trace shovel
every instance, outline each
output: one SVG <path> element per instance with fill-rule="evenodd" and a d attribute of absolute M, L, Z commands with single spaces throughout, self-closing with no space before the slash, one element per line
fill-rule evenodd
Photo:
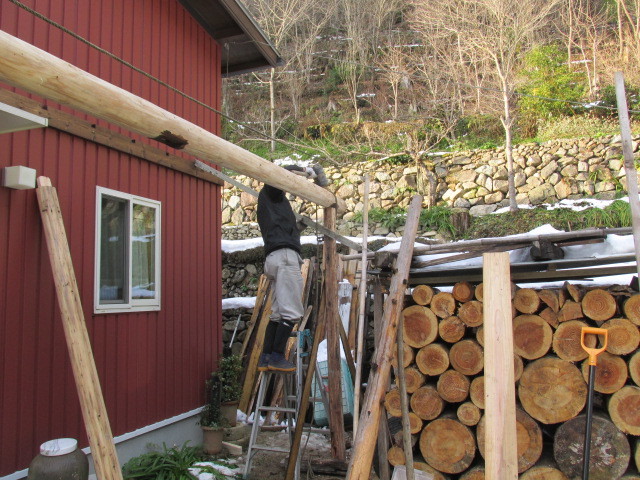
<path fill-rule="evenodd" d="M 597 363 L 597 356 L 605 350 L 607 346 L 608 336 L 608 329 L 588 327 L 582 327 L 581 334 L 581 345 L 583 349 L 589 356 L 589 373 L 588 394 L 587 409 L 586 424 L 584 444 L 584 452 L 583 471 L 582 480 L 588 480 L 589 476 L 589 465 L 591 437 L 593 399 L 593 395 L 595 380 L 595 375 Z M 590 348 L 585 345 L 585 334 L 602 335 L 604 339 L 600 348 Z"/>

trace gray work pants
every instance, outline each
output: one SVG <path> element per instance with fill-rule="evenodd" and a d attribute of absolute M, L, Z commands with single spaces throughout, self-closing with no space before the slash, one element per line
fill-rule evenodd
<path fill-rule="evenodd" d="M 294 323 L 300 320 L 304 313 L 302 301 L 303 283 L 301 271 L 302 260 L 299 254 L 293 249 L 284 248 L 271 252 L 266 258 L 264 269 L 265 274 L 272 282 L 272 288 L 273 296 L 271 321 L 280 322 L 285 319 L 290 323 Z"/>

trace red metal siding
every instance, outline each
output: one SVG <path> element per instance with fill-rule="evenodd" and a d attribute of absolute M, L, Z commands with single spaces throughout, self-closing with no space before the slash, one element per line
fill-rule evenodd
<path fill-rule="evenodd" d="M 44 129 L 1 135 L 0 167 L 23 164 L 50 178 L 58 192 L 87 323 L 113 433 L 119 435 L 190 410 L 203 404 L 203 384 L 221 349 L 220 308 L 220 187 L 52 129 Z M 66 436 L 78 438 L 83 448 L 87 442 L 64 337 L 34 189 L 21 191 L 0 188 L 0 452 L 0 477 L 27 467 L 43 440 Z M 220 102 L 220 48 L 175 0 L 109 0 L 86 2 L 79 0 L 23 0 L 30 7 L 174 87 L 218 109 Z M 96 185 L 162 201 L 162 308 L 159 312 L 93 315 Z M 0 2 L 0 28 L 217 134 L 220 128 L 218 115 L 101 53 L 9 2 Z M 100 120 L 99 124 L 120 131 Z M 133 135 L 137 142 L 146 140 Z"/>

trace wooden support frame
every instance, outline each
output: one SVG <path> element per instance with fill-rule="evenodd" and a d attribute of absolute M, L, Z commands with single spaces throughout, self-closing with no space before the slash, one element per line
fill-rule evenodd
<path fill-rule="evenodd" d="M 417 232 L 422 201 L 422 196 L 416 195 L 411 200 L 404 232 L 401 243 L 400 250 L 396 263 L 396 272 L 392 279 L 388 298 L 385 302 L 382 330 L 379 344 L 377 346 L 374 360 L 357 432 L 354 439 L 354 448 L 346 479 L 369 480 L 375 445 L 381 417 L 381 410 L 387 383 L 389 381 L 392 355 L 396 345 L 396 331 L 408 280 L 409 269 L 413 252 L 414 239 Z"/>
<path fill-rule="evenodd" d="M 515 404 L 516 395 L 514 378 L 511 288 L 509 257 L 507 252 L 483 254 L 483 270 L 484 300 L 483 304 L 484 332 L 485 418 L 485 478 L 507 480 L 514 480 L 518 479 L 517 443 Z"/>
<path fill-rule="evenodd" d="M 81 410 L 91 450 L 97 477 L 101 479 L 122 480 L 122 474 L 117 455 L 111 429 L 87 330 L 71 256 L 56 190 L 47 177 L 39 177 L 36 191 L 58 299 L 66 341 L 70 357 L 72 369 L 79 397 Z"/>
<path fill-rule="evenodd" d="M 181 150 L 189 154 L 246 175 L 325 207 L 338 206 L 338 201 L 334 194 L 252 153 L 245 150 L 182 118 L 146 100 L 86 72 L 8 33 L 0 31 L 0 81 L 67 106 Z"/>

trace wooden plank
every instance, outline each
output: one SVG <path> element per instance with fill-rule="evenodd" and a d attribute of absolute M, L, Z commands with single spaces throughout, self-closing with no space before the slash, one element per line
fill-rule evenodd
<path fill-rule="evenodd" d="M 123 479 L 115 447 L 102 392 L 83 313 L 80 297 L 57 194 L 49 179 L 45 177 L 39 177 L 36 191 L 58 299 L 64 331 L 83 416 L 97 476 L 102 479 L 116 480 Z"/>
<path fill-rule="evenodd" d="M 329 410 L 328 414 L 331 433 L 331 449 L 333 458 L 342 461 L 346 460 L 346 449 L 344 433 L 344 421 L 342 399 L 340 343 L 339 330 L 341 321 L 339 313 L 338 300 L 339 262 L 335 240 L 325 237 L 323 248 L 324 254 L 325 282 L 324 299 L 326 319 L 328 378 Z M 337 212 L 335 208 L 325 208 L 324 213 L 324 225 L 331 230 L 335 229 Z"/>
<path fill-rule="evenodd" d="M 615 72 L 615 80 L 617 104 L 622 141 L 625 173 L 627 178 L 627 188 L 632 218 L 633 235 L 638 278 L 640 278 L 640 200 L 638 196 L 638 181 L 633 148 L 632 143 L 631 130 L 625 93 L 624 80 L 622 72 Z"/>
<path fill-rule="evenodd" d="M 397 361 L 396 374 L 399 392 L 400 392 L 402 419 L 402 427 L 403 449 L 405 454 L 406 476 L 406 480 L 415 480 L 414 472 L 413 449 L 409 416 L 409 409 L 406 386 L 405 370 L 401 360 L 404 356 L 404 323 L 401 314 L 398 321 L 397 338 Z"/>
<path fill-rule="evenodd" d="M 63 111 L 45 106 L 33 100 L 5 89 L 0 89 L 0 101 L 12 106 L 48 119 L 49 127 L 93 142 L 124 153 L 132 155 L 145 160 L 219 185 L 224 183 L 213 174 L 195 168 L 193 161 L 162 150 L 146 143 L 140 142 L 119 133 L 100 126 Z"/>
<path fill-rule="evenodd" d="M 203 128 L 184 119 L 146 100 L 86 72 L 8 33 L 0 31 L 0 81 L 70 107 L 178 149 L 196 157 L 233 170 L 299 196 L 324 207 L 338 206 L 339 201 L 333 193 L 217 136 Z"/>
<path fill-rule="evenodd" d="M 511 283 L 509 267 L 509 254 L 505 252 L 487 253 L 483 255 L 484 273 L 483 277 L 484 293 L 484 328 L 485 422 L 485 469 L 487 478 L 514 480 L 518 478 L 517 443 L 515 405 L 515 385 L 514 378 L 511 294 Z"/>
<path fill-rule="evenodd" d="M 264 274 L 259 277 L 258 289 L 256 295 L 256 299 L 249 324 L 245 336 L 240 354 L 242 358 L 249 344 L 256 324 L 261 315 L 261 313 L 265 304 L 265 299 L 268 299 L 270 294 L 271 282 Z"/>
<path fill-rule="evenodd" d="M 388 456 L 390 437 L 389 427 L 386 421 L 381 421 L 379 427 L 378 431 L 377 448 L 378 466 L 380 480 L 390 480 L 391 476 L 390 465 L 388 461 Z M 376 279 L 373 289 L 373 305 L 374 327 L 374 344 L 377 345 L 380 343 L 380 339 L 384 312 L 384 296 L 382 284 Z M 385 386 L 385 391 L 388 391 L 390 387 L 390 378 Z M 353 430 L 357 433 L 357 428 Z"/>
<path fill-rule="evenodd" d="M 385 303 L 382 332 L 372 365 L 372 372 L 370 377 L 357 432 L 354 439 L 354 447 L 347 477 L 348 479 L 369 480 L 376 439 L 380 423 L 381 409 L 387 383 L 390 377 L 390 372 L 392 352 L 395 345 L 397 324 L 402 308 L 413 250 L 414 240 L 416 236 L 421 208 L 422 198 L 419 194 L 412 198 L 396 264 L 396 272 L 392 278 L 389 295 Z"/>

